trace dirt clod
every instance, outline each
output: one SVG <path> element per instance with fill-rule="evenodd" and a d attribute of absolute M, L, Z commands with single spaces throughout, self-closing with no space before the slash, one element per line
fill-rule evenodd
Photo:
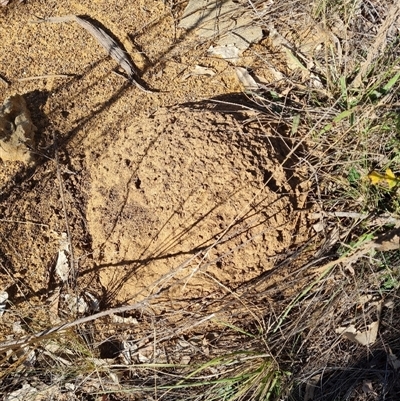
<path fill-rule="evenodd" d="M 29 164 L 33 159 L 31 151 L 34 144 L 34 134 L 36 129 L 31 120 L 30 114 L 23 96 L 17 94 L 6 99 L 0 109 L 0 158 L 4 161 L 20 161 Z"/>

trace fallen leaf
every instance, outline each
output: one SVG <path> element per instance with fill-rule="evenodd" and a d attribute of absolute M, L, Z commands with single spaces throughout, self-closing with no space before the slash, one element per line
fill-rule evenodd
<path fill-rule="evenodd" d="M 196 75 L 202 75 L 213 76 L 215 75 L 215 71 L 211 68 L 205 67 L 200 65 L 196 65 L 193 70 L 193 74 Z"/>
<path fill-rule="evenodd" d="M 60 250 L 58 253 L 58 256 L 56 264 L 55 270 L 57 274 L 60 278 L 62 282 L 66 282 L 68 280 L 69 274 L 70 268 L 69 270 L 69 265 L 67 256 L 64 250 Z"/>
<path fill-rule="evenodd" d="M 22 388 L 18 389 L 19 390 L 14 391 L 4 398 L 5 401 L 23 401 L 29 399 L 35 399 L 37 394 L 38 394 L 38 390 L 27 383 L 22 385 Z"/>
<path fill-rule="evenodd" d="M 391 189 L 395 187 L 400 181 L 400 178 L 396 177 L 394 173 L 388 168 L 385 173 L 386 174 L 382 174 L 374 170 L 369 175 L 368 173 L 368 177 L 373 185 L 381 185 L 388 186 L 390 190 Z"/>
<path fill-rule="evenodd" d="M 233 63 L 236 63 L 239 59 L 240 51 L 235 45 L 231 44 L 230 45 L 210 46 L 210 47 L 207 52 L 210 55 L 218 56 Z"/>
<path fill-rule="evenodd" d="M 377 320 L 369 325 L 365 331 L 358 331 L 354 325 L 351 325 L 347 327 L 340 327 L 334 331 L 338 334 L 341 334 L 350 340 L 354 342 L 365 346 L 374 344 L 376 340 L 379 326 L 379 322 Z"/>
<path fill-rule="evenodd" d="M 374 390 L 373 389 L 372 382 L 368 380 L 364 380 L 362 387 L 362 391 L 366 394 L 372 393 L 375 394 Z"/>
<path fill-rule="evenodd" d="M 180 364 L 184 365 L 188 365 L 190 363 L 191 357 L 187 355 L 186 355 L 182 356 L 182 357 L 180 361 Z"/>
<path fill-rule="evenodd" d="M 243 86 L 246 90 L 255 90 L 259 88 L 258 84 L 250 74 L 246 68 L 240 67 L 236 67 L 236 74 L 239 80 Z"/>

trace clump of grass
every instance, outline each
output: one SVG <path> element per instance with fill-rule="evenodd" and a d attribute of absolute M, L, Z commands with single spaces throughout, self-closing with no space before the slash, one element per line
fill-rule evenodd
<path fill-rule="evenodd" d="M 399 224 L 399 189 L 397 185 L 390 187 L 383 182 L 373 185 L 368 176 L 373 170 L 382 174 L 389 168 L 397 176 L 400 169 L 399 160 L 400 130 L 398 89 L 400 85 L 400 74 L 398 63 L 400 48 L 393 24 L 400 12 L 398 6 L 380 2 L 352 3 L 342 1 L 328 2 L 322 0 L 314 3 L 312 11 L 301 1 L 291 3 L 291 13 L 303 16 L 310 12 L 318 27 L 337 39 L 334 45 L 327 40 L 308 60 L 323 87 L 306 89 L 295 73 L 291 78 L 292 90 L 274 100 L 280 108 L 291 103 L 296 105 L 291 117 L 282 112 L 280 117 L 294 123 L 293 114 L 296 113 L 296 132 L 306 138 L 308 153 L 298 161 L 308 166 L 314 185 L 309 199 L 319 217 L 320 250 L 291 277 L 280 288 L 280 293 L 288 294 L 269 343 L 277 360 L 292 359 L 289 371 L 298 372 L 291 377 L 298 393 L 292 392 L 290 399 L 303 399 L 314 384 L 312 400 L 349 399 L 353 386 L 336 372 L 344 372 L 358 384 L 372 375 L 378 383 L 376 373 L 368 369 L 368 352 L 374 355 L 372 348 L 385 348 L 389 344 L 398 352 L 400 348 L 390 322 L 400 321 L 396 302 L 379 316 L 367 312 L 367 306 L 358 302 L 368 296 L 378 299 L 397 299 L 399 259 L 396 251 L 369 249 L 367 253 L 362 251 L 366 244 Z M 358 327 L 366 327 L 368 319 L 378 319 L 385 334 L 372 345 L 365 347 L 334 334 L 337 327 L 350 323 L 350 317 L 355 318 L 357 309 L 364 320 Z M 300 29 L 301 19 L 297 20 L 286 20 L 286 31 Z M 395 390 L 388 386 L 379 390 L 383 397 Z M 275 333 L 282 335 L 282 343 L 276 348 Z M 391 375 L 381 363 L 381 374 Z M 266 97 L 265 103 L 271 110 L 271 99 Z M 305 60 L 300 48 L 297 60 Z M 290 292 L 289 285 L 299 288 L 297 292 Z M 341 24 L 341 31 L 335 30 L 339 20 Z M 275 91 L 283 90 L 278 81 Z M 278 11 L 274 16 L 279 20 Z"/>

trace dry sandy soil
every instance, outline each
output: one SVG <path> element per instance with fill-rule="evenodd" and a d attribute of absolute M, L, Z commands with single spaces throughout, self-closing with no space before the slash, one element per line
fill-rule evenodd
<path fill-rule="evenodd" d="M 68 255 L 71 270 L 68 281 L 111 305 L 136 300 L 168 286 L 169 297 L 205 297 L 223 285 L 234 288 L 271 268 L 276 257 L 304 239 L 297 234 L 304 224 L 296 210 L 304 208 L 307 186 L 305 178 L 293 168 L 296 158 L 285 159 L 293 144 L 283 123 L 265 120 L 258 122 L 254 113 L 231 105 L 214 104 L 205 100 L 241 91 L 240 84 L 230 63 L 206 54 L 208 44 L 176 26 L 183 8 L 158 1 L 117 2 L 108 1 L 52 2 L 30 1 L 1 9 L 1 74 L 11 85 L 0 87 L 1 99 L 16 93 L 23 95 L 37 130 L 30 164 L 4 160 L 1 173 L 2 244 L 1 249 L 2 264 L 1 289 L 10 291 L 14 304 L 42 302 L 59 279 L 53 270 L 60 240 L 66 235 L 72 246 Z M 117 66 L 92 37 L 76 23 L 30 23 L 40 16 L 60 16 L 70 14 L 86 15 L 103 25 L 118 38 L 136 63 L 143 82 L 160 93 L 144 93 L 113 72 Z M 213 77 L 189 74 L 196 65 L 207 66 L 217 72 Z M 249 51 L 242 57 L 245 65 L 257 65 L 255 54 Z M 48 75 L 41 79 L 20 79 Z"/>

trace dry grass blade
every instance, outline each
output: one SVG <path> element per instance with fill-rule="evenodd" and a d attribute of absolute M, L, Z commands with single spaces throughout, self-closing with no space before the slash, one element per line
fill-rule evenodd
<path fill-rule="evenodd" d="M 366 75 L 371 66 L 374 62 L 379 52 L 379 50 L 384 48 L 386 44 L 386 38 L 388 30 L 399 17 L 400 15 L 400 4 L 396 2 L 392 4 L 386 19 L 380 28 L 376 36 L 376 39 L 372 47 L 368 53 L 368 55 L 365 61 L 362 65 L 356 77 L 353 82 L 353 87 L 357 88 L 361 86 L 362 80 Z"/>
<path fill-rule="evenodd" d="M 73 21 L 77 23 L 83 28 L 88 31 L 107 52 L 120 66 L 128 75 L 130 81 L 143 91 L 149 93 L 153 93 L 153 91 L 147 89 L 137 81 L 136 76 L 135 68 L 126 53 L 112 37 L 101 28 L 95 25 L 87 19 L 74 15 L 69 15 L 61 17 L 44 18 L 34 22 L 38 23 L 43 22 L 48 22 L 57 23 Z"/>
<path fill-rule="evenodd" d="M 74 75 L 66 74 L 46 74 L 44 75 L 34 76 L 22 78 L 20 78 L 17 80 L 21 82 L 26 81 L 36 80 L 45 79 L 64 78 L 69 78 L 73 76 Z"/>
<path fill-rule="evenodd" d="M 130 311 L 135 309 L 139 309 L 143 308 L 144 304 L 142 303 L 135 303 L 135 304 L 111 309 L 104 311 L 69 322 L 43 330 L 43 331 L 15 340 L 10 340 L 0 343 L 0 352 L 11 349 L 19 348 L 19 347 L 34 343 L 39 340 L 43 339 L 48 338 L 55 333 L 63 331 L 69 328 L 74 327 L 78 325 L 93 321 L 102 317 L 111 315 L 117 313 L 122 313 Z"/>

